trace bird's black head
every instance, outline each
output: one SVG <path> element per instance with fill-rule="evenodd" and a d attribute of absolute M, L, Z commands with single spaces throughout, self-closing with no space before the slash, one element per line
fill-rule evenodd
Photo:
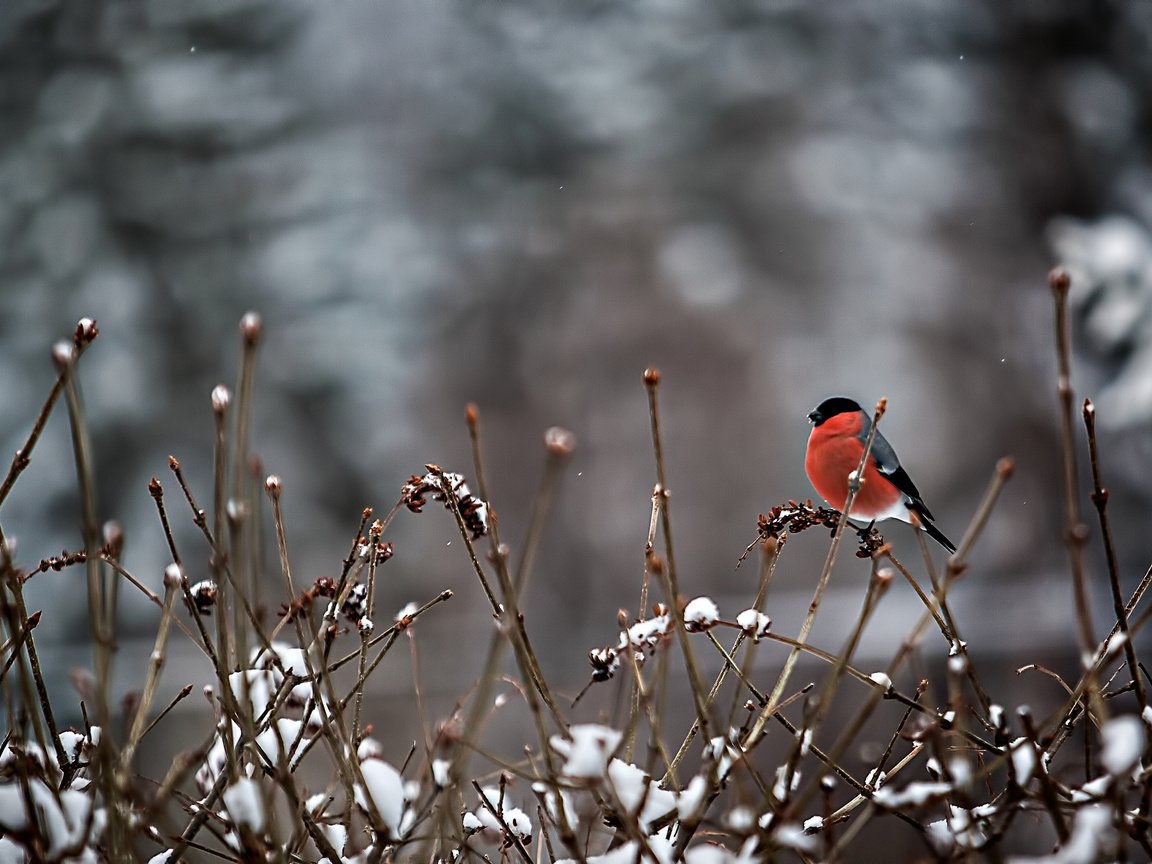
<path fill-rule="evenodd" d="M 858 412 L 862 410 L 860 405 L 853 400 L 845 397 L 829 397 L 807 415 L 809 420 L 816 426 L 833 417 L 843 413 Z"/>

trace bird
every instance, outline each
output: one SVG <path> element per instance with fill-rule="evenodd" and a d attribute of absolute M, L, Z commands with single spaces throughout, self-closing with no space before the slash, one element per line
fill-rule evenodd
<path fill-rule="evenodd" d="M 807 415 L 813 427 L 808 440 L 805 462 L 806 473 L 815 490 L 834 508 L 843 511 L 847 496 L 850 475 L 858 469 L 866 440 L 871 429 L 872 419 L 855 400 L 837 395 L 826 399 Z M 863 472 L 863 481 L 853 501 L 849 518 L 858 523 L 872 523 L 892 518 L 918 525 L 952 554 L 957 548 L 933 523 L 933 517 L 916 486 L 901 465 L 894 449 L 877 429 Z M 910 513 L 917 517 L 914 523 Z"/>

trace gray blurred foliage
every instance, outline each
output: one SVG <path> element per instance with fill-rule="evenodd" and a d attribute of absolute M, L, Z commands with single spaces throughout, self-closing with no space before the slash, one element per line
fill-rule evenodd
<path fill-rule="evenodd" d="M 831 393 L 891 400 L 884 428 L 949 534 L 960 535 L 1000 455 L 1015 454 L 1019 470 L 967 578 L 959 616 L 1015 659 L 1066 633 L 1072 605 L 1059 538 L 1049 246 L 1076 267 L 1080 388 L 1099 399 L 1112 480 L 1128 487 L 1113 515 L 1129 583 L 1143 567 L 1152 390 L 1152 169 L 1148 149 L 1152 79 L 1152 4 L 1079 2 L 807 3 L 782 1 L 452 2 L 445 0 L 7 0 L 0 8 L 0 436 L 8 453 L 19 445 L 52 378 L 47 347 L 85 314 L 98 318 L 103 336 L 85 359 L 84 386 L 98 453 L 102 516 L 119 518 L 128 530 L 128 566 L 157 586 L 166 556 L 146 482 L 176 452 L 207 498 L 210 481 L 210 387 L 234 377 L 239 315 L 253 307 L 265 315 L 255 442 L 267 469 L 283 476 L 290 538 L 301 580 L 334 571 L 365 503 L 388 508 L 406 476 L 429 460 L 470 473 L 463 404 L 480 404 L 495 503 L 515 547 L 542 469 L 542 430 L 556 423 L 574 430 L 579 442 L 541 555 L 528 610 L 555 635 L 551 664 L 579 687 L 585 648 L 613 640 L 616 608 L 635 608 L 653 474 L 641 369 L 659 365 L 682 586 L 687 593 L 713 593 L 727 612 L 752 595 L 753 571 L 732 569 L 762 510 L 811 493 L 802 471 L 806 410 Z M 26 564 L 79 542 L 73 476 L 63 418 L 57 418 L 3 516 Z M 442 513 L 398 522 L 389 601 L 398 607 L 449 586 L 470 598 L 476 590 Z M 793 540 L 779 583 L 781 608 L 803 608 L 825 543 L 808 535 Z M 453 695 L 476 673 L 458 663 L 451 643 L 424 660 Z M 443 614 L 455 636 L 486 640 L 488 630 L 461 603 Z M 127 626 L 146 637 L 153 621 L 144 602 L 125 596 Z M 44 632 L 77 632 L 80 607 L 45 617 Z M 833 600 L 854 616 L 861 577 L 853 570 Z M 981 610 L 1030 608 L 1028 627 Z M 194 572 L 208 556 L 182 521 Z M 46 596 L 79 577 L 64 573 L 39 580 Z M 911 561 L 916 545 L 898 525 L 891 536 Z M 838 633 L 831 614 L 814 636 Z"/>

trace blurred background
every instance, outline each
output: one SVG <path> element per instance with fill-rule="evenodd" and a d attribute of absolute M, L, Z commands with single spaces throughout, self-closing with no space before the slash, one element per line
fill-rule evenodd
<path fill-rule="evenodd" d="M 1073 669 L 1072 594 L 1062 547 L 1050 267 L 1059 260 L 1073 267 L 1077 393 L 1095 398 L 1126 592 L 1147 568 L 1152 442 L 1152 4 L 1128 2 L 803 3 L 786 0 L 587 2 L 155 0 L 6 0 L 0 17 L 0 450 L 19 448 L 54 377 L 48 348 L 87 314 L 103 334 L 83 360 L 83 385 L 95 441 L 101 517 L 121 520 L 127 536 L 126 567 L 157 589 L 168 556 L 146 483 L 177 454 L 205 502 L 211 493 L 211 387 L 235 381 L 241 313 L 263 314 L 253 447 L 282 479 L 289 541 L 299 582 L 337 573 L 365 504 L 387 510 L 407 476 L 430 461 L 473 475 L 463 406 L 479 404 L 493 504 L 515 553 L 544 467 L 543 430 L 559 424 L 577 436 L 529 590 L 528 615 L 554 685 L 573 693 L 587 680 L 586 650 L 616 640 L 616 609 L 636 611 L 654 473 L 642 369 L 658 366 L 680 580 L 685 595 L 711 594 L 730 620 L 755 594 L 756 564 L 734 569 L 762 511 L 813 494 L 802 471 L 807 411 L 829 394 L 890 403 L 883 427 L 947 534 L 960 539 L 1000 456 L 1014 455 L 1018 468 L 953 600 L 959 625 L 986 661 L 1006 671 L 992 695 L 1011 704 L 1059 699 L 1052 681 L 1011 674 L 1026 662 Z M 491 626 L 449 517 L 435 508 L 396 520 L 379 617 L 450 587 L 458 596 L 418 625 L 430 714 L 443 715 L 476 676 Z M 25 567 L 80 542 L 74 470 L 62 411 L 0 515 Z M 66 570 L 30 582 L 30 606 L 52 608 L 37 632 L 59 672 L 88 663 L 80 571 Z M 795 634 L 827 547 L 812 531 L 789 542 L 768 602 L 778 630 Z M 813 641 L 836 648 L 861 602 L 867 566 L 844 555 Z M 905 585 L 894 585 L 861 649 L 864 666 L 888 658 L 920 607 Z M 156 622 L 153 607 L 129 592 L 124 598 L 123 690 L 138 686 Z M 191 578 L 208 574 L 207 549 L 170 495 Z M 167 666 L 166 690 L 208 680 L 208 664 L 191 653 Z M 1108 591 L 1092 518 L 1096 626 L 1110 626 Z M 380 700 L 381 721 L 420 728 L 411 704 Z M 920 561 L 910 529 L 884 527 L 905 561 Z M 410 693 L 408 659 L 378 680 Z"/>

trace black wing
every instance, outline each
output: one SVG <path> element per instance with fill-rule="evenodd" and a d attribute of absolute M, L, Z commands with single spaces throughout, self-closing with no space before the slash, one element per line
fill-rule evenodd
<path fill-rule="evenodd" d="M 894 450 L 881 433 L 877 431 L 872 447 L 872 452 L 877 462 L 878 470 L 884 475 L 902 492 L 911 499 L 911 504 L 918 513 L 930 519 L 934 518 L 924 503 L 918 490 L 909 476 L 901 466 Z"/>

